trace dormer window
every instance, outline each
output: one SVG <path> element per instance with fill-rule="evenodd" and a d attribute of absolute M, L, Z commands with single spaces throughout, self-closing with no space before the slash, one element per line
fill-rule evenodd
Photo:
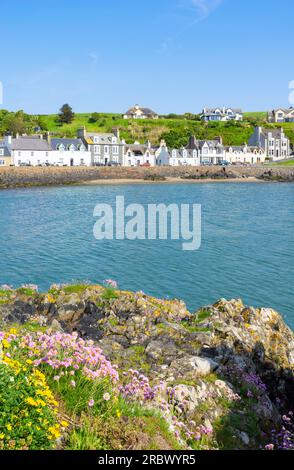
<path fill-rule="evenodd" d="M 193 156 L 195 159 L 197 155 L 196 150 L 193 150 Z"/>
<path fill-rule="evenodd" d="M 95 136 L 94 138 L 94 142 L 95 144 L 99 142 L 99 137 Z"/>
<path fill-rule="evenodd" d="M 176 150 L 173 150 L 172 153 L 172 155 L 175 159 L 176 155 Z"/>
<path fill-rule="evenodd" d="M 63 144 L 59 144 L 57 147 L 57 151 L 58 150 L 62 152 L 66 149 L 65 148 Z"/>
<path fill-rule="evenodd" d="M 187 152 L 185 149 L 183 152 L 183 157 L 186 158 L 187 156 Z"/>

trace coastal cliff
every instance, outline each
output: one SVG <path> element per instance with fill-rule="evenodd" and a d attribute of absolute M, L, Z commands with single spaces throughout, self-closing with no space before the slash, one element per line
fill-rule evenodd
<path fill-rule="evenodd" d="M 294 445 L 293 422 L 294 372 L 294 335 L 277 312 L 269 308 L 245 307 L 241 300 L 220 300 L 191 314 L 182 301 L 157 299 L 142 293 L 120 291 L 112 280 L 103 286 L 81 285 L 55 285 L 46 293 L 40 293 L 31 285 L 16 290 L 3 286 L 0 290 L 0 401 L 3 405 L 0 415 L 0 448 L 119 449 L 293 449 Z M 27 408 L 24 415 L 23 404 L 17 414 L 17 387 L 8 393 L 7 384 L 12 380 L 17 384 Z M 14 407 L 13 413 L 9 415 L 9 406 Z M 12 434 L 17 425 L 17 435 Z"/>

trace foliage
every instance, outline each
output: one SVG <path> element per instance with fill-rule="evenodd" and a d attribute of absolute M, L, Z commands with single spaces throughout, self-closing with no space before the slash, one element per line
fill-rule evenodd
<path fill-rule="evenodd" d="M 30 358 L 23 362 L 11 358 L 11 353 L 17 346 L 15 331 L 11 330 L 9 334 L 0 333 L 5 353 L 3 363 L 0 363 L 0 449 L 7 449 L 11 450 L 24 449 L 49 449 L 53 447 L 60 434 L 62 427 L 57 418 L 58 404 L 55 400 L 52 393 L 47 384 L 45 376 L 38 370 L 34 370 Z"/>
<path fill-rule="evenodd" d="M 70 124 L 73 122 L 75 115 L 71 108 L 69 104 L 64 104 L 60 109 L 60 111 L 58 117 L 57 122 L 61 124 Z"/>

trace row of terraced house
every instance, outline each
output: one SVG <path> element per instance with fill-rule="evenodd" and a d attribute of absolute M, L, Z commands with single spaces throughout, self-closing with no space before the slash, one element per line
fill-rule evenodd
<path fill-rule="evenodd" d="M 285 159 L 291 155 L 290 141 L 282 129 L 264 129 L 258 126 L 249 140 L 249 143 L 238 146 L 224 146 L 221 136 L 211 140 L 201 140 L 192 135 L 186 146 L 177 149 L 169 148 L 163 139 L 158 146 L 153 146 L 149 140 L 143 144 L 136 142 L 129 144 L 122 140 L 118 129 L 114 129 L 112 133 L 103 133 L 87 132 L 85 128 L 78 129 L 77 138 L 54 138 L 48 132 L 44 135 L 25 135 L 13 137 L 8 134 L 0 143 L 0 166 L 90 166 L 94 165 L 141 166 L 169 165 L 174 166 L 188 165 L 195 166 L 207 164 L 219 164 L 225 162 L 236 164 L 255 164 Z"/>

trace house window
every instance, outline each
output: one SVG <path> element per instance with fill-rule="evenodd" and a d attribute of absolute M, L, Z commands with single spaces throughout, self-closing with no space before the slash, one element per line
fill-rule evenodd
<path fill-rule="evenodd" d="M 80 162 L 81 166 L 84 165 L 84 159 L 82 159 L 84 158 L 80 159 Z"/>
<path fill-rule="evenodd" d="M 0 165 L 4 165 L 5 163 L 5 161 L 4 160 L 0 160 Z"/>
<path fill-rule="evenodd" d="M 4 149 L 0 149 L 0 155 L 2 155 L 3 157 L 4 153 Z"/>
<path fill-rule="evenodd" d="M 99 138 L 98 137 L 94 137 L 94 143 L 98 143 L 99 142 Z"/>
<path fill-rule="evenodd" d="M 109 146 L 104 146 L 104 152 L 105 154 L 109 154 Z"/>
<path fill-rule="evenodd" d="M 118 146 L 113 146 L 113 150 L 112 148 L 113 154 L 117 155 L 119 153 L 118 150 Z"/>
<path fill-rule="evenodd" d="M 18 154 L 19 158 L 21 156 L 21 152 L 19 150 Z"/>
<path fill-rule="evenodd" d="M 31 152 L 31 157 L 35 156 L 34 155 L 34 152 Z"/>
<path fill-rule="evenodd" d="M 101 149 L 100 145 L 96 145 L 95 147 L 94 145 L 94 153 L 96 154 L 100 154 L 101 150 Z"/>
<path fill-rule="evenodd" d="M 47 158 L 49 155 L 49 153 L 47 151 L 45 155 Z"/>

